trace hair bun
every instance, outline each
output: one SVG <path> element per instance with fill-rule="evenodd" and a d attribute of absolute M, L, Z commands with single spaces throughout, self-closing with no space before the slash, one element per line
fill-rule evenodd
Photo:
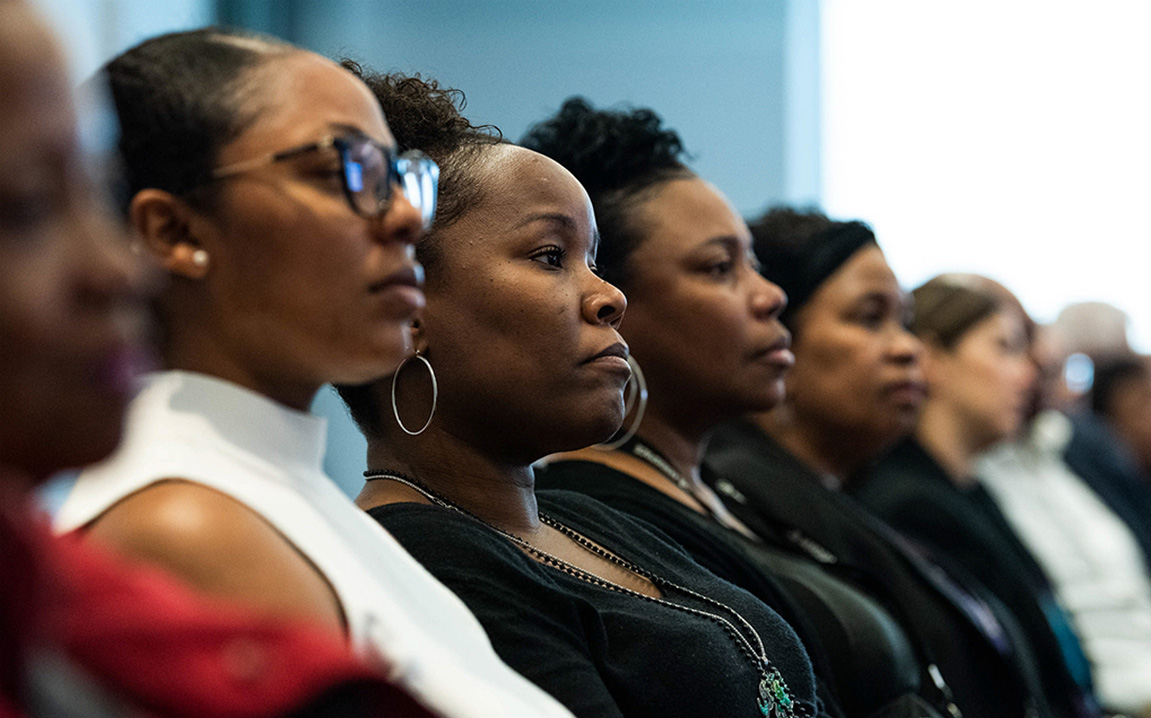
<path fill-rule="evenodd" d="M 685 154 L 681 139 L 675 131 L 661 128 L 661 118 L 650 109 L 610 110 L 595 110 L 586 98 L 572 97 L 565 101 L 556 116 L 532 126 L 520 141 L 521 145 L 552 158 L 572 172 L 592 195 L 624 189 L 631 191 L 660 180 L 670 171 L 677 172 L 684 170 L 682 159 Z"/>

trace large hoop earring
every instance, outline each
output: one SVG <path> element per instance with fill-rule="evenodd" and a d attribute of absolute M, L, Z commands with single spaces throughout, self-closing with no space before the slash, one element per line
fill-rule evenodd
<path fill-rule="evenodd" d="M 629 354 L 627 361 L 632 370 L 632 377 L 628 384 L 628 394 L 625 400 L 625 417 L 635 408 L 635 418 L 630 426 L 620 437 L 607 442 L 593 445 L 593 448 L 603 451 L 609 451 L 617 449 L 631 440 L 637 432 L 643 419 L 648 401 L 648 390 L 643 372 L 634 356 Z"/>
<path fill-rule="evenodd" d="M 414 355 L 405 358 L 397 368 L 393 376 L 391 388 L 391 404 L 394 416 L 399 427 L 408 435 L 416 436 L 424 432 L 430 424 L 435 413 L 438 401 L 438 385 L 433 368 L 429 360 L 417 351 Z M 426 367 L 432 383 L 432 407 L 428 417 L 424 424 L 419 430 L 413 431 L 407 428 L 401 420 L 396 399 L 396 387 L 398 377 L 401 371 L 413 358 L 421 361 Z"/>

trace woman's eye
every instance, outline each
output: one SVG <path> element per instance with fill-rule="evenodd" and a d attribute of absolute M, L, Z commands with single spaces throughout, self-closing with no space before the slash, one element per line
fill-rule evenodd
<path fill-rule="evenodd" d="M 563 248 L 556 246 L 550 246 L 539 250 L 531 256 L 531 259 L 551 267 L 562 268 L 563 264 L 563 259 L 566 253 Z"/>
<path fill-rule="evenodd" d="M 721 277 L 729 275 L 734 271 L 735 265 L 734 261 L 730 260 L 726 260 L 713 263 L 707 266 L 707 273 L 716 277 Z"/>

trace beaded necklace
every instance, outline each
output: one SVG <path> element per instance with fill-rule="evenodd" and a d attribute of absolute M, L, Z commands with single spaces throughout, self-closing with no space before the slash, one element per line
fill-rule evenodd
<path fill-rule="evenodd" d="M 506 539 L 536 558 L 542 563 L 595 586 L 635 597 L 706 619 L 721 626 L 760 675 L 756 700 L 758 709 L 764 718 L 812 718 L 807 706 L 795 702 L 783 676 L 768 657 L 762 639 L 752 625 L 732 607 L 663 578 L 601 547 L 577 531 L 544 514 L 539 514 L 540 521 L 571 539 L 584 550 L 649 581 L 666 596 L 666 589 L 672 589 L 730 615 L 746 630 L 752 641 L 730 620 L 720 615 L 674 602 L 662 597 L 653 597 L 600 577 L 565 560 L 536 547 L 529 542 L 484 520 L 409 476 L 389 471 L 365 471 L 366 480 L 389 480 L 408 486 L 439 506 L 465 515 Z"/>

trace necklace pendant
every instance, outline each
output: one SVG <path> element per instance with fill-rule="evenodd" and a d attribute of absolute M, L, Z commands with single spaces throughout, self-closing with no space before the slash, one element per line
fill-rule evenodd
<path fill-rule="evenodd" d="M 795 718 L 794 702 L 783 678 L 776 667 L 765 663 L 761 680 L 759 684 L 757 703 L 761 713 L 766 718 Z"/>

